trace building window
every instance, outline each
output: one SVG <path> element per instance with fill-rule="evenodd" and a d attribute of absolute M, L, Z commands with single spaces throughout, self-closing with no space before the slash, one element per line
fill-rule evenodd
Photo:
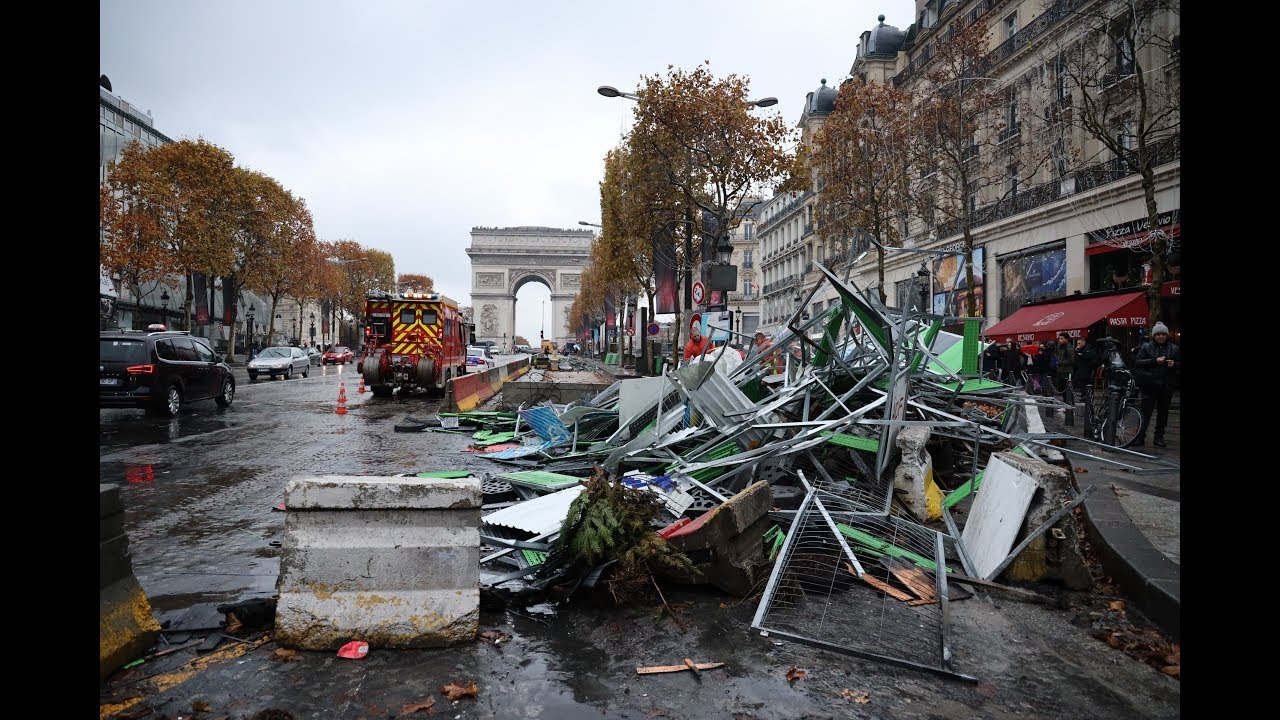
<path fill-rule="evenodd" d="M 1132 120 L 1123 120 L 1118 124 L 1116 132 L 1116 140 L 1117 146 L 1128 152 L 1133 151 L 1136 144 L 1136 138 L 1134 133 Z"/>
<path fill-rule="evenodd" d="M 1017 32 L 1018 28 L 1016 12 L 1006 17 L 1004 21 L 1005 38 L 1008 39 L 1014 36 Z"/>
<path fill-rule="evenodd" d="M 1056 99 L 1061 103 L 1066 104 L 1070 98 L 1070 90 L 1068 69 L 1065 62 L 1060 61 L 1055 68 L 1056 88 Z"/>
<path fill-rule="evenodd" d="M 754 228 L 753 223 L 743 223 L 744 240 L 751 241 L 753 237 L 753 230 Z"/>
<path fill-rule="evenodd" d="M 1006 188 L 1007 192 L 1010 197 L 1016 197 L 1019 188 L 1020 180 L 1020 174 L 1019 169 L 1015 166 L 1009 166 L 1006 182 Z"/>
<path fill-rule="evenodd" d="M 978 184 L 976 180 L 969 182 L 966 187 L 966 194 L 968 202 L 968 207 L 971 214 L 976 211 L 978 200 Z"/>
<path fill-rule="evenodd" d="M 1127 76 L 1133 74 L 1134 70 L 1134 50 L 1133 45 L 1129 37 L 1125 36 L 1115 37 L 1115 74 L 1119 76 Z"/>
<path fill-rule="evenodd" d="M 753 268 L 752 250 L 743 250 L 743 268 Z"/>
<path fill-rule="evenodd" d="M 1007 102 L 1007 130 L 1012 133 L 1018 126 L 1018 100 L 1016 88 L 1010 87 L 1008 91 Z"/>
<path fill-rule="evenodd" d="M 1068 163 L 1065 140 L 1060 138 L 1054 143 L 1053 150 L 1053 156 L 1056 170 L 1059 178 L 1065 178 L 1068 173 Z"/>

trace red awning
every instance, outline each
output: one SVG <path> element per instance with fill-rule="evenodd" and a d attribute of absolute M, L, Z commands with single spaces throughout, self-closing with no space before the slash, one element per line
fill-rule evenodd
<path fill-rule="evenodd" d="M 1144 290 L 1107 296 L 1072 299 L 1021 308 L 1013 314 L 984 331 L 983 336 L 998 341 L 1011 337 L 1019 341 L 1040 341 L 1052 339 L 1060 332 L 1066 332 L 1072 337 L 1084 337 L 1089 326 L 1105 318 L 1110 325 L 1122 327 L 1143 327 L 1147 325 L 1148 307 Z"/>

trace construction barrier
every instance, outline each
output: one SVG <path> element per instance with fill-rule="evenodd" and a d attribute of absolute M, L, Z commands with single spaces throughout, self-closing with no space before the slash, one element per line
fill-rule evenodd
<path fill-rule="evenodd" d="M 529 370 L 530 359 L 526 357 L 483 372 L 470 373 L 464 376 L 451 378 L 449 382 L 449 408 L 456 411 L 470 411 L 499 392 L 507 381 L 523 375 Z"/>
<path fill-rule="evenodd" d="M 124 531 L 124 514 L 119 495 L 119 485 L 100 483 L 100 679 L 105 679 L 111 672 L 139 656 L 155 642 L 161 629 L 154 617 L 145 593 L 133 574 L 127 536 Z"/>
<path fill-rule="evenodd" d="M 375 648 L 407 648 L 438 647 L 474 641 L 478 632 L 481 481 L 475 476 L 451 479 L 396 476 L 329 476 L 292 479 L 285 489 L 286 518 L 273 639 L 287 647 L 331 651 L 356 638 Z"/>

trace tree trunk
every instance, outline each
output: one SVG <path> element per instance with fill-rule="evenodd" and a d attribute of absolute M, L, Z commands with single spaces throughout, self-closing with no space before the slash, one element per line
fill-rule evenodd
<path fill-rule="evenodd" d="M 887 305 L 887 294 L 884 287 L 885 281 L 885 252 L 882 246 L 877 246 L 877 263 L 879 292 L 881 303 Z"/>
<path fill-rule="evenodd" d="M 967 317 L 976 317 L 976 312 L 973 262 L 974 244 L 973 237 L 967 222 L 964 228 L 964 244 L 966 251 L 965 263 L 966 271 L 966 309 L 965 313 Z"/>
<path fill-rule="evenodd" d="M 1145 163 L 1142 172 L 1142 184 L 1152 240 L 1150 246 L 1152 255 L 1151 266 L 1151 282 L 1147 288 L 1148 316 L 1148 329 L 1161 319 L 1161 294 L 1165 271 L 1165 262 L 1166 244 L 1164 234 L 1159 231 L 1157 206 L 1155 198 L 1155 187 L 1154 172 L 1150 167 L 1150 163 Z"/>

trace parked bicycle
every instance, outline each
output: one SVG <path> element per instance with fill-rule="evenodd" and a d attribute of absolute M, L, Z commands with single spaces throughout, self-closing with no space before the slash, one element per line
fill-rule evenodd
<path fill-rule="evenodd" d="M 1104 338 L 1104 349 L 1103 374 L 1105 389 L 1101 398 L 1096 398 L 1091 384 L 1086 384 L 1082 393 L 1085 411 L 1090 414 L 1086 420 L 1094 440 L 1109 445 L 1122 448 L 1128 447 L 1137 439 L 1142 425 L 1142 416 L 1140 408 L 1140 394 L 1132 374 L 1126 366 L 1115 341 L 1110 338 Z"/>

